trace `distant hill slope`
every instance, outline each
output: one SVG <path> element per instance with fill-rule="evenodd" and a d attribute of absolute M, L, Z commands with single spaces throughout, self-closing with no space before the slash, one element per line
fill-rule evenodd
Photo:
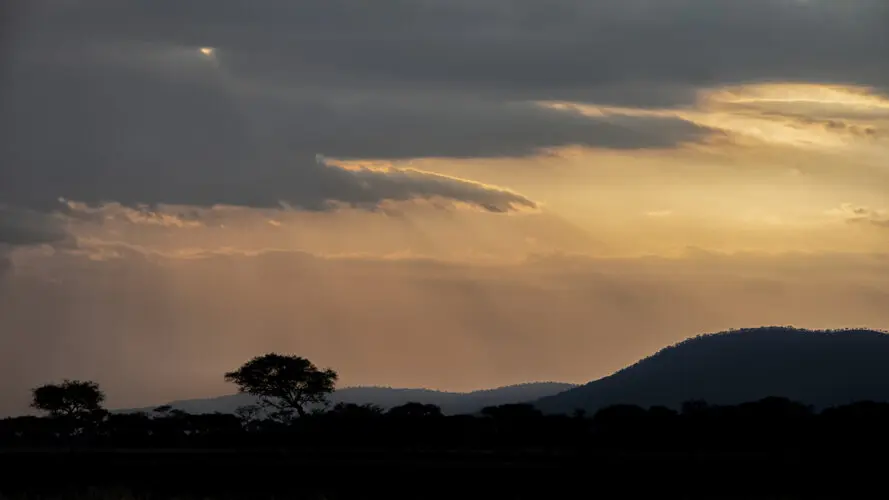
<path fill-rule="evenodd" d="M 616 404 L 661 405 L 677 408 L 685 401 L 696 399 L 715 404 L 735 404 L 775 396 L 785 397 L 821 408 L 862 400 L 889 401 L 889 334 L 868 330 L 815 331 L 781 327 L 766 327 L 699 336 L 664 349 L 655 354 L 609 376 L 558 394 L 540 399 L 534 404 L 547 413 L 569 413 L 579 407 L 591 413 L 603 407 Z"/>
<path fill-rule="evenodd" d="M 342 402 L 360 404 L 372 403 L 387 409 L 410 402 L 416 402 L 439 405 L 445 414 L 473 413 L 486 406 L 523 402 L 530 402 L 576 387 L 574 384 L 549 382 L 516 385 L 466 393 L 446 392 L 423 389 L 406 389 L 379 387 L 356 387 L 337 390 L 329 397 L 333 405 Z M 213 398 L 176 401 L 169 404 L 174 408 L 191 413 L 210 413 L 214 412 L 233 413 L 238 407 L 254 403 L 256 398 L 243 394 L 235 394 Z M 149 411 L 154 407 L 125 410 L 120 411 Z"/>

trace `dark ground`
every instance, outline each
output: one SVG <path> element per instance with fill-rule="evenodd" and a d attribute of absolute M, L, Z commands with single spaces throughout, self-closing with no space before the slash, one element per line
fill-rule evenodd
<path fill-rule="evenodd" d="M 71 498 L 324 498 L 329 499 L 396 498 L 483 498 L 487 499 L 562 498 L 857 498 L 853 491 L 869 489 L 870 478 L 883 493 L 887 486 L 877 481 L 884 476 L 883 457 L 828 457 L 754 453 L 738 454 L 627 454 L 611 451 L 582 456 L 535 451 L 486 453 L 338 451 L 334 452 L 240 452 L 233 450 L 132 450 L 63 452 L 34 450 L 0 453 L 0 492 L 10 498 L 52 499 Z"/>

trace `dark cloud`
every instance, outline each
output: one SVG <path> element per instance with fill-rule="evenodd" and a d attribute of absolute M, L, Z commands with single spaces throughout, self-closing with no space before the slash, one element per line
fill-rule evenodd
<path fill-rule="evenodd" d="M 419 183 L 418 174 L 351 173 L 313 163 L 315 153 L 337 158 L 490 157 L 529 155 L 546 148 L 576 144 L 619 149 L 660 148 L 698 139 L 711 132 L 679 119 L 629 116 L 591 117 L 535 105 L 539 100 L 581 100 L 636 106 L 674 106 L 692 103 L 699 87 L 724 83 L 785 79 L 858 83 L 883 88 L 889 81 L 889 7 L 884 1 L 708 0 L 556 0 L 386 0 L 360 5 L 350 0 L 255 1 L 207 0 L 162 3 L 145 0 L 37 0 L 19 4 L 9 52 L 0 77 L 0 200 L 35 207 L 53 206 L 57 197 L 96 202 L 273 205 L 281 201 L 308 208 L 326 207 L 329 200 L 365 206 L 381 199 L 442 196 L 502 210 L 502 192 L 495 190 L 481 198 L 480 186 L 428 178 Z M 214 46 L 214 57 L 201 56 L 198 47 Z"/>
<path fill-rule="evenodd" d="M 122 66 L 54 65 L 24 64 L 19 77 L 9 82 L 1 96 L 0 155 L 7 160 L 0 169 L 0 198 L 9 203 L 49 210 L 59 209 L 58 197 L 94 204 L 113 200 L 129 205 L 166 203 L 204 205 L 225 204 L 275 208 L 282 203 L 310 210 L 327 209 L 332 202 L 371 207 L 384 200 L 445 197 L 498 211 L 536 206 L 531 200 L 498 188 L 410 170 L 374 171 L 349 171 L 314 159 L 319 152 L 344 153 L 399 147 L 400 141 L 420 140 L 420 133 L 411 137 L 409 124 L 398 125 L 382 135 L 373 122 L 374 112 L 348 114 L 342 120 L 304 99 L 300 107 L 286 109 L 265 97 L 242 96 L 201 71 L 181 72 L 162 66 L 166 73 Z M 208 64 L 191 54 L 197 64 Z M 347 140 L 340 144 L 338 134 Z"/>
<path fill-rule="evenodd" d="M 668 84 L 667 101 L 685 96 L 688 87 L 732 82 L 786 79 L 813 81 L 839 81 L 885 86 L 889 80 L 889 64 L 884 56 L 889 48 L 889 4 L 881 0 L 629 0 L 618 2 L 607 0 L 384 0 L 358 5 L 350 0 L 267 0 L 245 3 L 234 0 L 195 0 L 163 4 L 148 0 L 72 2 L 65 8 L 33 8 L 33 19 L 43 21 L 44 43 L 75 38 L 103 43 L 120 39 L 216 46 L 227 54 L 233 67 L 304 83 L 314 81 L 342 84 L 344 78 L 360 78 L 361 82 L 459 86 L 503 96 L 510 93 L 537 98 L 587 94 L 593 99 L 600 88 L 608 93 L 627 83 L 637 84 L 624 101 L 641 97 L 638 88 L 658 88 Z"/>
<path fill-rule="evenodd" d="M 530 202 L 498 190 L 417 173 L 347 172 L 312 161 L 317 153 L 339 158 L 475 157 L 525 155 L 545 147 L 580 144 L 620 148 L 669 147 L 680 141 L 698 139 L 706 131 L 681 120 L 625 117 L 592 118 L 573 112 L 556 110 L 529 103 L 506 102 L 448 94 L 400 94 L 362 90 L 292 89 L 239 80 L 222 73 L 195 51 L 160 49 L 153 51 L 132 50 L 132 61 L 119 54 L 88 51 L 76 63 L 20 61 L 3 88 L 0 151 L 5 161 L 0 173 L 0 197 L 29 206 L 53 205 L 58 197 L 91 202 L 211 204 L 221 203 L 268 207 L 283 202 L 308 209 L 323 208 L 328 200 L 359 205 L 390 199 L 443 196 L 474 204 L 505 209 L 504 196 L 529 207 Z"/>
<path fill-rule="evenodd" d="M 10 251 L 16 247 L 47 244 L 54 245 L 70 245 L 74 241 L 61 220 L 53 216 L 29 210 L 15 209 L 0 205 L 0 278 L 12 269 L 12 262 L 9 256 Z"/>
<path fill-rule="evenodd" d="M 507 102 L 443 94 L 436 96 L 395 94 L 388 91 L 337 96 L 306 96 L 300 99 L 289 99 L 289 106 L 269 100 L 265 116 L 281 130 L 290 130 L 288 145 L 296 151 L 305 151 L 314 148 L 332 156 L 357 158 L 476 157 L 522 156 L 536 153 L 540 148 L 577 145 L 622 149 L 667 148 L 684 141 L 694 141 L 708 134 L 708 130 L 675 118 L 615 116 L 601 118 L 585 116 L 577 112 L 556 110 L 525 102 Z"/>
<path fill-rule="evenodd" d="M 4 246 L 11 247 L 15 246 L 49 244 L 62 242 L 70 237 L 61 220 L 51 216 L 29 210 L 13 209 L 0 206 L 0 247 Z"/>

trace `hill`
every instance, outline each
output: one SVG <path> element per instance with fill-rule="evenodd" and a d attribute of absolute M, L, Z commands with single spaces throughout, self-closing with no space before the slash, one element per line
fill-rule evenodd
<path fill-rule="evenodd" d="M 635 404 L 645 407 L 659 405 L 678 408 L 687 400 L 704 400 L 712 404 L 737 404 L 773 396 L 785 397 L 811 405 L 818 409 L 864 400 L 889 401 L 889 334 L 871 330 L 839 330 L 817 331 L 783 327 L 765 327 L 703 335 L 678 343 L 609 376 L 558 394 L 542 398 L 534 404 L 547 413 L 567 413 L 579 408 L 591 412 L 614 404 Z"/>
<path fill-rule="evenodd" d="M 438 405 L 445 414 L 460 414 L 476 412 L 486 406 L 523 402 L 530 402 L 576 387 L 572 384 L 552 382 L 543 382 L 516 385 L 465 393 L 439 391 L 424 389 L 413 389 L 378 387 L 357 387 L 345 388 L 335 391 L 330 398 L 332 404 L 341 403 L 367 404 L 371 403 L 387 409 L 410 402 Z M 174 408 L 195 414 L 219 412 L 224 413 L 234 413 L 238 407 L 255 403 L 255 398 L 245 394 L 235 394 L 212 398 L 175 401 L 168 404 Z M 121 411 L 149 411 L 154 407 L 126 410 Z"/>

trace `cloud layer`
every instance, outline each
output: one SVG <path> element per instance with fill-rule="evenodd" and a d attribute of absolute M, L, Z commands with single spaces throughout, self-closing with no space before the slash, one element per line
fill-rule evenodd
<path fill-rule="evenodd" d="M 731 0 L 531 1 L 483 0 L 379 1 L 364 6 L 342 0 L 261 1 L 253 2 L 194 0 L 167 5 L 143 0 L 62 2 L 38 0 L 21 4 L 11 18 L 10 53 L 0 83 L 0 200 L 44 209 L 59 197 L 92 202 L 272 205 L 282 201 L 311 209 L 332 202 L 363 204 L 388 197 L 394 184 L 404 187 L 404 177 L 384 181 L 382 172 L 367 189 L 357 189 L 366 179 L 319 167 L 311 159 L 318 153 L 337 158 L 501 157 L 530 155 L 552 147 L 579 145 L 616 149 L 666 148 L 703 139 L 714 131 L 676 116 L 591 116 L 539 106 L 538 101 L 568 100 L 639 107 L 671 107 L 692 105 L 701 89 L 733 83 L 778 80 L 852 83 L 886 89 L 888 81 L 889 6 L 878 0 L 757 0 L 741 3 Z M 480 205 L 476 187 L 465 186 L 470 195 L 451 189 L 452 198 Z"/>
<path fill-rule="evenodd" d="M 313 210 L 332 200 L 352 204 L 443 194 L 432 192 L 413 192 L 410 186 L 420 187 L 420 172 L 352 173 L 312 161 L 317 153 L 338 157 L 476 156 L 526 154 L 538 148 L 578 143 L 601 143 L 621 147 L 668 146 L 679 140 L 691 140 L 702 133 L 699 127 L 677 120 L 619 118 L 604 120 L 551 110 L 530 103 L 506 103 L 427 97 L 428 101 L 385 95 L 329 95 L 307 92 L 279 95 L 272 91 L 254 91 L 215 76 L 166 80 L 148 68 L 136 69 L 78 62 L 76 66 L 28 63 L 11 74 L 1 96 L 4 112 L 0 121 L 0 154 L 6 160 L 0 172 L 0 195 L 10 202 L 45 208 L 59 197 L 88 202 L 230 204 L 265 207 L 284 203 Z M 465 194 L 450 180 L 449 196 L 461 202 L 502 207 L 502 191 L 492 189 L 489 200 L 479 198 L 479 185 L 464 183 Z M 426 178 L 423 185 L 442 185 L 441 179 Z M 194 55 L 193 65 L 209 65 Z"/>
<path fill-rule="evenodd" d="M 858 206 L 854 206 L 850 204 L 844 204 L 839 208 L 829 211 L 830 214 L 839 216 L 845 219 L 848 223 L 855 224 L 865 224 L 876 227 L 889 229 L 889 210 L 881 210 Z"/>
<path fill-rule="evenodd" d="M 15 248 L 42 245 L 61 245 L 67 247 L 71 247 L 74 241 L 73 237 L 69 234 L 61 218 L 30 210 L 17 209 L 0 205 L 0 278 L 13 267 L 8 254 Z"/>
<path fill-rule="evenodd" d="M 23 245 L 36 245 L 54 243 L 67 239 L 68 235 L 63 223 L 60 219 L 35 212 L 27 210 L 14 209 L 0 206 L 0 245 L 18 246 Z"/>
<path fill-rule="evenodd" d="M 360 78 L 362 82 L 406 86 L 445 85 L 539 99 L 545 97 L 572 100 L 585 93 L 596 101 L 625 83 L 654 84 L 663 91 L 728 83 L 767 80 L 827 81 L 886 86 L 889 76 L 884 56 L 889 46 L 889 6 L 880 0 L 748 0 L 629 0 L 621 2 L 606 0 L 432 0 L 420 2 L 384 0 L 361 6 L 347 0 L 259 1 L 248 5 L 234 0 L 196 0 L 164 6 L 148 0 L 96 1 L 61 4 L 57 2 L 35 2 L 34 15 L 45 15 L 46 43 L 62 39 L 96 40 L 99 45 L 124 40 L 218 47 L 236 67 L 269 77 L 296 78 L 302 83 L 343 83 L 344 77 Z M 637 89 L 635 100 L 653 99 Z M 668 100 L 684 100 L 681 91 Z M 630 88 L 624 99 L 634 99 Z"/>

